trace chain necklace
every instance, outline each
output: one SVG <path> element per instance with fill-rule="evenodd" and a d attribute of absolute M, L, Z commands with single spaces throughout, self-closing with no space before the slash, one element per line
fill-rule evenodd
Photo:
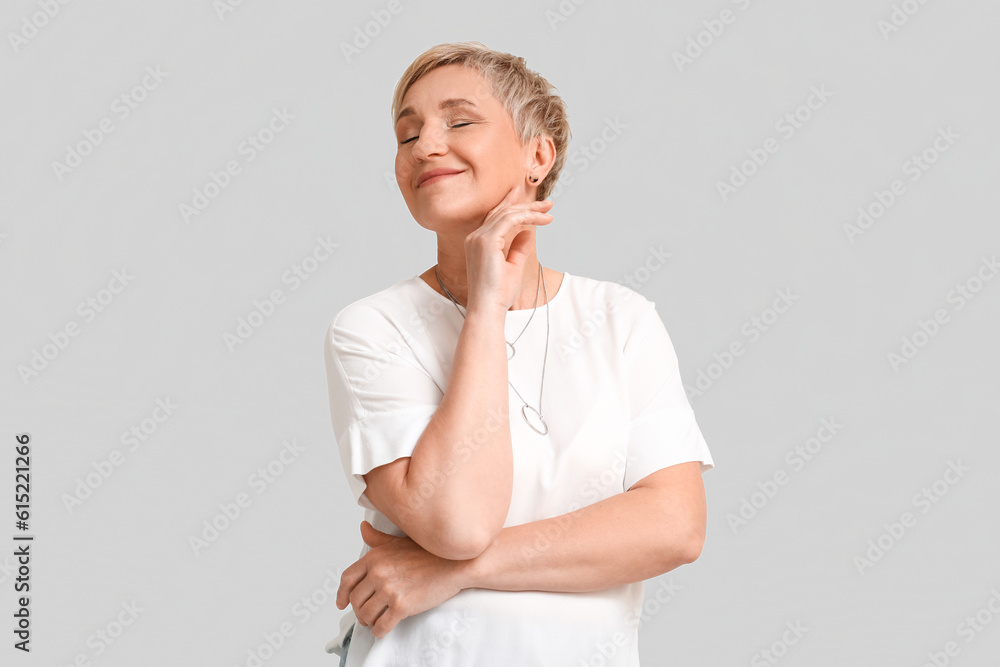
<path fill-rule="evenodd" d="M 547 359 L 547 352 L 549 333 L 549 312 L 547 308 L 546 313 L 546 342 L 542 369 L 538 410 L 527 403 L 508 379 L 508 383 L 522 401 L 523 405 L 521 411 L 525 422 L 535 431 L 541 435 L 546 435 L 548 431 L 547 423 L 541 413 L 541 405 L 544 380 L 545 363 Z M 453 295 L 447 289 L 441 280 L 435 266 L 435 274 L 440 285 L 449 298 L 453 301 L 458 311 L 464 319 L 465 315 L 459 307 L 460 305 Z M 543 426 L 544 431 L 539 430 L 528 418 L 527 413 L 528 409 L 534 413 Z M 545 292 L 546 304 L 548 304 L 547 290 L 545 286 L 541 265 L 539 263 L 539 285 Z M 508 360 L 512 359 L 514 355 L 514 348 L 512 343 L 506 342 L 509 349 Z M 538 306 L 538 289 L 536 286 L 536 299 L 534 308 L 528 322 L 529 324 Z M 514 342 L 518 340 L 527 328 L 526 324 Z"/>

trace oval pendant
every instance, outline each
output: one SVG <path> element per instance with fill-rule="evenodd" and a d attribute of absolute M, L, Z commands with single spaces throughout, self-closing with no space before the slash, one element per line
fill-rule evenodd
<path fill-rule="evenodd" d="M 526 404 L 522 406 L 522 415 L 529 426 L 535 431 L 541 435 L 546 435 L 548 430 L 547 425 L 544 419 L 536 409 Z M 540 424 L 544 427 L 544 431 L 539 430 L 531 421 L 528 417 L 526 410 L 530 410 L 537 418 Z"/>
<path fill-rule="evenodd" d="M 513 346 L 510 342 L 507 342 L 508 350 L 508 360 L 511 360 L 515 354 L 515 350 Z"/>

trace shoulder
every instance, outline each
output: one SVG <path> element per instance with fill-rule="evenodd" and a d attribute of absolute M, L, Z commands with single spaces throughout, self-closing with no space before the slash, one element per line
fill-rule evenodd
<path fill-rule="evenodd" d="M 412 277 L 397 282 L 377 292 L 352 302 L 341 308 L 333 317 L 328 327 L 327 335 L 328 340 L 335 340 L 346 335 L 366 337 L 385 334 L 398 328 L 398 323 L 409 317 L 420 294 L 413 282 L 416 278 Z"/>
<path fill-rule="evenodd" d="M 573 288 L 573 297 L 584 311 L 586 319 L 604 318 L 626 337 L 655 313 L 655 303 L 627 285 L 609 280 L 603 280 L 584 276 L 572 275 L 570 284 Z"/>
<path fill-rule="evenodd" d="M 622 283 L 579 275 L 566 273 L 567 284 L 575 299 L 585 303 L 593 303 L 604 307 L 607 312 L 642 312 L 654 303 L 630 287 Z"/>

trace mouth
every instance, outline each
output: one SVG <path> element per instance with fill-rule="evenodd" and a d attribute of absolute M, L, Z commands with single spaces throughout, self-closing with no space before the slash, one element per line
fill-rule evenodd
<path fill-rule="evenodd" d="M 455 175 L 462 173 L 462 171 L 448 171 L 434 174 L 427 178 L 426 175 L 419 180 L 417 187 L 421 188 Z"/>

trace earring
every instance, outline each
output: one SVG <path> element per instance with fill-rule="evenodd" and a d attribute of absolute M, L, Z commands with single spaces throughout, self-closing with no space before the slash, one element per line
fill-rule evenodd
<path fill-rule="evenodd" d="M 532 177 L 530 177 L 531 182 L 533 183 L 537 183 L 538 181 L 538 177 L 536 176 Z"/>

